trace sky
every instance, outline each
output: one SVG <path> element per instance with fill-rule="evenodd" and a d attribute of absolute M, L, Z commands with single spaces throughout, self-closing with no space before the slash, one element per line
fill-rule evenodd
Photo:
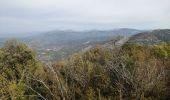
<path fill-rule="evenodd" d="M 102 30 L 120 28 L 126 28 L 147 29 L 170 28 L 170 0 L 0 0 L 0 34 L 16 34 L 16 33 L 20 34 L 28 32 L 43 32 L 53 30 L 85 30 L 98 29 Z"/>

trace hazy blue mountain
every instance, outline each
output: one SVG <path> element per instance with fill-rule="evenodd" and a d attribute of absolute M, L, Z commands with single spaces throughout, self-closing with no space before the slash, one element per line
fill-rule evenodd
<path fill-rule="evenodd" d="M 31 47 L 37 51 L 38 56 L 42 61 L 46 61 L 59 59 L 68 57 L 70 54 L 81 51 L 85 51 L 93 47 L 98 44 L 104 44 L 108 46 L 110 46 L 111 45 L 107 45 L 107 41 L 110 41 L 109 43 L 113 43 L 111 41 L 115 41 L 117 36 L 129 37 L 138 33 L 143 32 L 142 30 L 131 29 L 127 28 L 120 28 L 122 29 L 106 30 L 98 30 L 80 31 L 66 30 L 60 31 L 62 30 L 57 30 L 46 32 L 29 33 L 25 35 L 17 36 L 7 36 L 4 38 L 0 38 L 0 44 L 3 44 L 5 40 L 9 39 L 9 37 L 18 37 L 16 38 L 26 43 Z M 116 43 L 118 43 L 122 40 L 120 38 L 120 41 Z"/>
<path fill-rule="evenodd" d="M 55 45 L 61 45 L 79 41 L 83 41 L 86 42 L 87 40 L 90 41 L 100 41 L 105 40 L 111 37 L 113 37 L 119 35 L 126 36 L 130 36 L 135 34 L 141 32 L 140 30 L 124 28 L 120 29 L 111 30 L 101 31 L 97 30 L 85 31 L 68 31 L 70 30 L 66 31 L 52 31 L 45 33 L 32 37 L 31 43 L 32 41 L 32 43 L 36 42 L 41 43 L 41 44 L 46 46 Z"/>
<path fill-rule="evenodd" d="M 6 39 L 4 38 L 0 38 L 0 47 L 3 45 Z"/>
<path fill-rule="evenodd" d="M 42 33 L 38 35 L 32 37 L 27 40 L 27 43 L 38 52 L 39 57 L 43 60 L 47 59 L 47 60 L 51 59 L 51 60 L 55 59 L 59 59 L 67 57 L 71 54 L 79 51 L 83 51 L 90 48 L 95 46 L 97 44 L 103 43 L 104 41 L 109 40 L 117 36 L 122 36 L 129 37 L 140 32 L 143 32 L 140 30 L 124 28 L 121 28 L 123 29 L 107 30 L 99 30 L 81 31 L 74 31 L 70 30 L 62 31 L 57 30 L 55 31 L 51 31 L 46 33 Z"/>

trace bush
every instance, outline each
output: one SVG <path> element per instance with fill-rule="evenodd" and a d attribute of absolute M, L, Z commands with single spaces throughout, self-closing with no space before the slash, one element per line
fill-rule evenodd
<path fill-rule="evenodd" d="M 116 100 L 120 100 L 124 99 L 131 100 L 165 100 L 169 98 L 169 82 L 168 84 L 170 78 L 169 74 L 170 62 L 170 48 L 169 44 L 162 43 L 155 45 L 148 45 L 126 44 L 119 48 L 111 49 L 98 46 L 84 53 L 78 53 L 73 55 L 68 59 L 53 63 L 49 63 L 45 65 L 43 65 L 37 60 L 34 52 L 24 44 L 19 42 L 15 40 L 11 40 L 6 43 L 4 47 L 0 49 L 0 72 L 1 70 L 0 79 L 0 89 L 1 87 L 0 95 L 0 99 L 10 99 L 15 100 L 25 99 L 32 100 L 36 99 L 63 100 L 109 100 L 107 99 Z"/>

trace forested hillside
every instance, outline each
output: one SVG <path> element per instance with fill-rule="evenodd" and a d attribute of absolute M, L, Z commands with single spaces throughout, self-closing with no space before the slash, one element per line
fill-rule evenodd
<path fill-rule="evenodd" d="M 161 29 L 157 30 L 154 30 L 140 33 L 135 35 L 130 38 L 129 42 L 133 43 L 146 44 L 156 44 L 161 42 L 165 42 L 169 43 L 170 41 L 170 29 Z"/>
<path fill-rule="evenodd" d="M 170 0 L 0 0 L 0 100 L 170 100 Z"/>
<path fill-rule="evenodd" d="M 132 29 L 128 28 L 119 28 L 121 29 L 103 30 L 89 30 L 83 31 L 65 30 L 57 30 L 46 32 L 36 32 L 28 33 L 24 35 L 16 35 L 15 38 L 16 38 L 21 41 L 22 41 L 37 52 L 38 58 L 45 63 L 51 61 L 53 61 L 67 58 L 69 56 L 74 53 L 78 52 L 85 51 L 93 47 L 98 44 L 108 43 L 108 40 L 118 40 L 116 39 L 118 36 L 129 37 L 135 34 L 142 32 L 143 30 Z M 2 47 L 3 43 L 11 37 L 11 33 L 9 36 L 7 33 L 5 37 L 1 36 L 0 37 L 0 47 Z"/>
<path fill-rule="evenodd" d="M 65 58 L 66 58 L 72 54 L 81 51 L 83 51 L 89 48 L 93 47 L 97 44 L 103 43 L 105 41 L 109 39 L 115 39 L 115 37 L 120 36 L 130 37 L 131 36 L 140 32 L 142 32 L 142 30 L 133 29 L 125 28 L 119 28 L 121 29 L 105 30 L 96 30 L 78 31 L 68 30 L 58 31 L 60 30 L 51 31 L 30 37 L 26 42 L 27 43 L 33 48 L 36 50 L 39 56 L 39 59 L 46 62 L 46 61 L 50 61 L 59 60 Z"/>
<path fill-rule="evenodd" d="M 102 46 L 98 46 L 85 52 L 77 53 L 73 55 L 67 59 L 60 61 L 58 61 L 44 65 L 38 60 L 34 51 L 26 46 L 25 44 L 21 43 L 16 40 L 8 40 L 0 50 L 0 90 L 0 99 L 3 100 L 69 100 L 166 100 L 170 99 L 169 97 L 170 85 L 169 87 L 170 77 L 170 44 L 166 43 L 162 43 L 151 45 L 142 45 L 131 43 L 127 43 L 118 48 L 106 48 Z"/>

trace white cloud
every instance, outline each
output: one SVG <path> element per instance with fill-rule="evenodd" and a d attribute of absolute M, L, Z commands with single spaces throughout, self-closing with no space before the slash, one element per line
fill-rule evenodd
<path fill-rule="evenodd" d="M 0 32 L 8 32 L 13 31 L 17 32 L 30 31 L 36 31 L 58 29 L 77 29 L 75 30 L 84 29 L 90 29 L 94 28 L 98 29 L 101 28 L 105 29 L 110 28 L 126 27 L 139 28 L 170 28 L 170 12 L 169 14 L 170 8 L 170 0 L 4 0 L 0 2 Z M 26 27 L 21 30 L 20 27 Z M 7 29 L 11 27 L 11 30 Z"/>

